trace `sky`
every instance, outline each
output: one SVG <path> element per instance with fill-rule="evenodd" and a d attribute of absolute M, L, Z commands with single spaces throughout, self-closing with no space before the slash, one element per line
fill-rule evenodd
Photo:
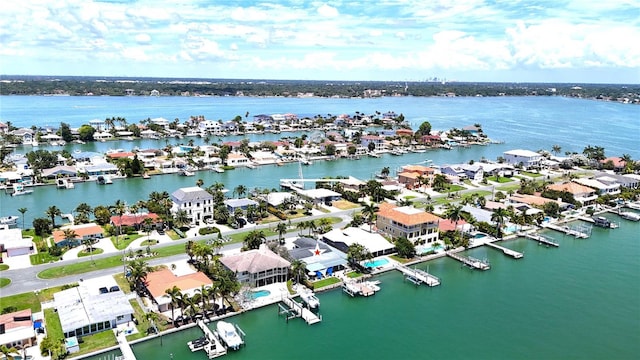
<path fill-rule="evenodd" d="M 147 1 L 103 0 L 3 0 L 0 9 L 0 75 L 62 75 L 91 76 L 319 80 L 381 81 L 422 81 L 436 78 L 449 81 L 605 83 L 640 84 L 640 0 L 559 0 L 549 1 L 483 0 L 349 0 L 341 1 L 273 0 L 256 1 L 242 0 Z"/>

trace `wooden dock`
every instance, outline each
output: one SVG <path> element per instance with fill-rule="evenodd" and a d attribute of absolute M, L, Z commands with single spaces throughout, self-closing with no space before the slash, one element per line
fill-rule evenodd
<path fill-rule="evenodd" d="M 513 257 L 515 259 L 519 259 L 524 257 L 524 254 L 501 246 L 496 244 L 492 242 L 487 242 L 483 244 L 493 248 L 494 248 L 503 252 L 505 255 Z"/>
<path fill-rule="evenodd" d="M 584 231 L 580 231 L 569 227 L 565 225 L 566 226 L 560 226 L 553 224 L 546 223 L 545 225 L 544 223 L 540 226 L 550 229 L 561 232 L 567 235 L 573 236 L 577 238 L 585 239 L 591 237 L 589 236 L 591 235 Z"/>
<path fill-rule="evenodd" d="M 318 323 L 322 321 L 321 315 L 316 314 L 305 307 L 301 304 L 297 302 L 289 297 L 283 296 L 282 301 L 289 309 L 288 320 L 295 317 L 301 317 L 306 323 L 310 325 Z"/>
<path fill-rule="evenodd" d="M 468 256 L 462 256 L 450 251 L 446 252 L 447 256 L 459 261 L 464 265 L 474 269 L 483 270 L 489 270 L 490 266 L 487 262 Z"/>
<path fill-rule="evenodd" d="M 436 286 L 440 285 L 440 279 L 432 275 L 427 272 L 416 268 L 412 269 L 406 266 L 402 265 L 396 265 L 395 268 L 399 271 L 404 274 L 406 279 L 418 285 L 423 283 L 430 287 Z"/>
<path fill-rule="evenodd" d="M 375 294 L 376 291 L 380 290 L 379 285 L 378 287 L 379 282 L 367 281 L 360 282 L 353 280 L 351 281 L 345 281 L 342 286 L 343 291 L 353 297 L 357 295 L 367 297 Z"/>
<path fill-rule="evenodd" d="M 558 243 L 554 241 L 550 238 L 546 236 L 539 234 L 525 234 L 524 236 L 529 239 L 536 241 L 540 244 L 543 244 L 548 246 L 559 247 L 559 243 Z"/>

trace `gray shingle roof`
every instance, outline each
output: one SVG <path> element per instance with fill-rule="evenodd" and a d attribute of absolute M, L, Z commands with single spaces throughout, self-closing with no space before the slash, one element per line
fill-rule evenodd
<path fill-rule="evenodd" d="M 277 255 L 265 247 L 262 247 L 258 250 L 251 250 L 234 255 L 222 257 L 220 260 L 226 267 L 235 272 L 243 272 L 256 273 L 277 268 L 289 267 L 291 266 L 290 262 Z"/>
<path fill-rule="evenodd" d="M 205 190 L 198 187 L 188 187 L 186 188 L 181 188 L 173 192 L 171 196 L 177 202 L 195 201 L 208 200 L 213 199 L 213 196 Z"/>

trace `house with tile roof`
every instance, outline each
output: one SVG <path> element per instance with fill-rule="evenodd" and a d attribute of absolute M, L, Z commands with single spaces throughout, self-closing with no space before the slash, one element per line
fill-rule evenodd
<path fill-rule="evenodd" d="M 112 225 L 117 227 L 122 226 L 129 226 L 134 228 L 139 229 L 146 219 L 151 219 L 153 224 L 161 220 L 158 215 L 154 213 L 128 213 L 121 216 L 117 215 L 110 218 L 110 222 Z"/>
<path fill-rule="evenodd" d="M 213 216 L 213 208 L 214 204 L 212 195 L 205 190 L 199 187 L 188 187 L 178 189 L 171 194 L 171 199 L 174 204 L 172 208 L 172 212 L 176 212 L 180 210 L 184 210 L 194 226 L 205 219 Z"/>
<path fill-rule="evenodd" d="M 86 240 L 94 240 L 103 238 L 104 234 L 103 228 L 95 223 L 91 223 L 87 224 L 83 224 L 68 226 L 52 232 L 53 239 L 55 244 L 60 247 L 67 246 L 71 247 L 79 245 Z M 73 230 L 76 234 L 75 239 L 66 239 L 64 233 L 66 229 Z"/>
<path fill-rule="evenodd" d="M 288 281 L 288 275 L 291 263 L 270 250 L 265 245 L 261 245 L 259 249 L 255 249 L 228 256 L 224 256 L 219 260 L 225 267 L 236 274 L 238 280 L 241 284 L 256 287 L 276 283 Z"/>
<path fill-rule="evenodd" d="M 438 225 L 441 218 L 423 210 L 408 206 L 399 207 L 390 203 L 383 202 L 379 206 L 379 210 L 377 214 L 376 226 L 378 230 L 385 233 L 394 238 L 404 237 L 414 243 L 423 240 L 428 243 L 439 240 Z"/>
<path fill-rule="evenodd" d="M 9 348 L 16 347 L 16 346 L 25 347 L 33 346 L 36 342 L 36 335 L 33 322 L 31 309 L 27 309 L 0 315 L 0 346 L 4 345 Z"/>
<path fill-rule="evenodd" d="M 573 195 L 575 200 L 579 202 L 583 205 L 590 205 L 595 202 L 598 197 L 596 190 L 590 187 L 573 182 L 567 182 L 563 183 L 549 184 L 546 189 L 562 192 L 567 192 Z"/>
<path fill-rule="evenodd" d="M 170 310 L 171 299 L 165 293 L 166 289 L 171 289 L 175 286 L 184 294 L 192 296 L 196 293 L 195 290 L 199 289 L 203 286 L 211 286 L 213 281 L 201 272 L 194 272 L 181 274 L 177 274 L 167 268 L 162 269 L 149 273 L 146 278 L 146 287 L 151 297 L 159 312 L 164 312 Z"/>

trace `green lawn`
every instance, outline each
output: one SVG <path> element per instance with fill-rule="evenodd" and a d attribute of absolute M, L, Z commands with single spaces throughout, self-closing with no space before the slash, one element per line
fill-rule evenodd
<path fill-rule="evenodd" d="M 0 288 L 4 287 L 10 284 L 11 282 L 11 280 L 7 278 L 0 278 Z"/>
<path fill-rule="evenodd" d="M 7 307 L 14 307 L 18 310 L 31 309 L 33 313 L 41 311 L 41 303 L 37 295 L 33 292 L 28 292 L 26 293 L 19 294 L 8 296 L 3 296 L 0 307 L 3 309 Z"/>
<path fill-rule="evenodd" d="M 118 250 L 122 250 L 126 248 L 135 240 L 143 236 L 144 235 L 138 234 L 131 234 L 133 235 L 129 235 L 119 236 L 121 237 L 114 236 L 110 237 L 110 239 L 114 245 Z"/>
<path fill-rule="evenodd" d="M 409 259 L 401 257 L 397 255 L 392 255 L 389 257 L 396 261 L 400 263 L 406 263 L 412 260 L 413 259 Z"/>
<path fill-rule="evenodd" d="M 0 271 L 7 270 L 9 269 L 9 265 L 5 264 L 0 264 Z"/>
<path fill-rule="evenodd" d="M 113 331 L 111 330 L 106 330 L 90 335 L 82 336 L 83 343 L 80 344 L 80 351 L 73 354 L 74 357 L 77 356 L 90 353 L 98 350 L 107 348 L 112 346 L 117 345 L 117 340 Z"/>
<path fill-rule="evenodd" d="M 59 261 L 61 258 L 61 256 L 53 256 L 51 255 L 47 252 L 38 252 L 40 253 L 30 255 L 30 261 L 32 265 L 38 265 L 53 262 Z"/>
<path fill-rule="evenodd" d="M 341 280 L 336 277 L 327 277 L 327 278 L 319 280 L 315 282 L 313 282 L 314 290 L 315 290 L 328 286 L 341 282 L 339 281 Z"/>
<path fill-rule="evenodd" d="M 449 184 L 447 188 L 441 191 L 438 192 L 443 193 L 448 193 L 455 192 L 463 190 L 467 189 L 466 188 L 462 186 L 453 184 Z"/>
<path fill-rule="evenodd" d="M 499 183 L 505 183 L 512 182 L 513 180 L 513 179 L 506 177 L 502 177 L 502 176 L 498 178 L 495 176 L 491 176 L 486 178 L 487 180 Z"/>
<path fill-rule="evenodd" d="M 504 191 L 507 192 L 511 190 L 515 191 L 519 189 L 521 185 L 517 184 L 512 184 L 514 185 L 509 185 L 497 187 L 496 190 Z"/>
<path fill-rule="evenodd" d="M 350 278 L 357 278 L 363 276 L 363 274 L 359 272 L 355 271 L 347 273 L 347 277 Z"/>
<path fill-rule="evenodd" d="M 169 230 L 165 233 L 173 240 L 179 240 L 181 239 L 180 235 L 179 235 L 173 230 Z"/>
<path fill-rule="evenodd" d="M 542 174 L 529 172 L 525 171 L 521 171 L 520 174 L 530 177 L 538 177 L 543 176 Z"/>
<path fill-rule="evenodd" d="M 122 264 L 122 255 L 116 255 L 111 257 L 94 260 L 93 262 L 89 261 L 55 267 L 44 270 L 38 273 L 38 277 L 44 279 L 51 279 L 65 276 L 81 274 L 96 270 L 102 270 L 124 265 Z M 184 251 L 184 245 L 180 248 Z"/>
<path fill-rule="evenodd" d="M 91 253 L 87 252 L 85 251 L 87 250 L 83 250 L 78 253 L 78 257 L 87 257 L 91 255 Z M 95 248 L 92 252 L 93 255 L 97 255 L 103 253 L 104 251 L 104 250 L 99 248 Z"/>
<path fill-rule="evenodd" d="M 58 314 L 54 309 L 50 308 L 48 309 L 44 309 L 45 324 L 47 332 L 47 336 L 55 339 L 59 339 L 60 341 L 64 340 L 64 336 Z"/>
<path fill-rule="evenodd" d="M 131 293 L 130 285 L 128 281 L 125 278 L 123 273 L 119 273 L 114 275 L 113 276 L 116 282 L 122 291 L 126 294 Z"/>

